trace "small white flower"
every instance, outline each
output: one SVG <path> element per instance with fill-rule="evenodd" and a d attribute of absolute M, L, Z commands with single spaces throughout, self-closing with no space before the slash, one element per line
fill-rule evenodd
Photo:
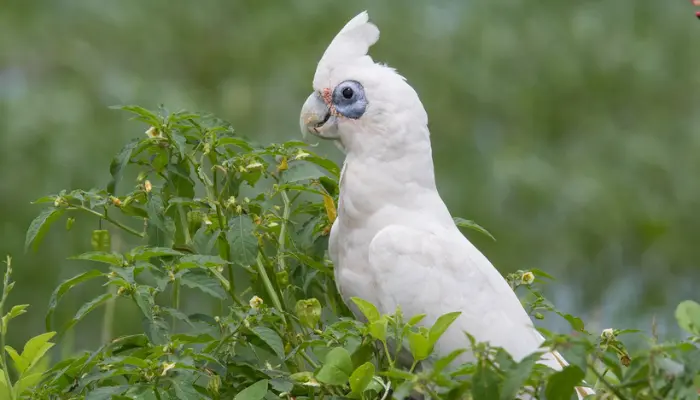
<path fill-rule="evenodd" d="M 263 300 L 259 297 L 256 295 L 251 298 L 249 302 L 250 307 L 256 310 L 260 308 L 260 307 L 263 303 Z"/>
<path fill-rule="evenodd" d="M 521 280 L 522 284 L 529 285 L 533 283 L 535 278 L 534 274 L 532 272 L 528 271 L 524 273 L 523 273 L 521 277 Z"/>
<path fill-rule="evenodd" d="M 146 131 L 145 132 L 146 135 L 150 137 L 160 137 L 162 136 L 159 130 L 156 128 L 152 126 Z"/>
<path fill-rule="evenodd" d="M 165 376 L 170 369 L 174 368 L 176 364 L 174 362 L 172 363 L 163 362 L 163 371 L 161 375 L 161 376 Z"/>

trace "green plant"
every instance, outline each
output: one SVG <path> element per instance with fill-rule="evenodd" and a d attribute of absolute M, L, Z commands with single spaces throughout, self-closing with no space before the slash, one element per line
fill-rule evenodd
<path fill-rule="evenodd" d="M 158 114 L 136 106 L 122 107 L 150 126 L 144 137 L 129 142 L 110 164 L 112 179 L 105 189 L 63 191 L 36 201 L 47 205 L 27 231 L 26 246 L 36 248 L 52 224 L 65 215 L 69 230 L 76 218 L 96 218 L 100 228 L 92 232 L 92 250 L 74 257 L 97 266 L 59 284 L 49 301 L 45 333 L 30 340 L 21 355 L 9 347 L 1 359 L 7 398 L 58 399 L 230 399 L 403 398 L 414 392 L 445 399 L 510 399 L 525 391 L 539 398 L 569 399 L 584 377 L 597 388 L 599 398 L 640 399 L 697 399 L 700 369 L 700 304 L 683 302 L 676 313 L 680 325 L 693 336 L 685 341 L 660 343 L 652 337 L 648 346 L 631 356 L 618 337 L 631 331 L 609 329 L 597 336 L 587 332 L 582 320 L 556 310 L 542 295 L 538 286 L 547 275 L 540 270 L 520 271 L 507 277 L 514 290 L 526 289 L 522 300 L 535 319 L 553 312 L 568 320 L 576 334 L 558 335 L 543 330 L 548 345 L 562 352 L 572 364 L 557 373 L 536 363 L 540 353 L 515 362 L 504 350 L 477 343 L 465 332 L 465 350 L 473 351 L 477 359 L 454 370 L 446 367 L 461 351 L 438 360 L 432 357 L 433 345 L 460 313 L 445 314 L 431 327 L 421 325 L 422 316 L 404 316 L 399 309 L 393 315 L 381 315 L 373 305 L 361 299 L 352 299 L 367 319 L 365 324 L 354 319 L 336 291 L 331 264 L 325 256 L 329 231 L 334 218 L 340 168 L 312 152 L 307 144 L 298 141 L 260 146 L 235 135 L 229 124 L 211 117 L 183 112 Z M 82 306 L 57 331 L 58 341 L 88 314 L 104 306 L 102 347 L 70 356 L 49 366 L 40 362 L 53 344 L 54 312 L 62 297 L 78 284 L 101 281 L 107 290 Z M 111 337 L 114 301 L 132 302 L 140 311 L 144 330 L 127 336 Z M 209 297 L 221 312 L 217 315 L 203 312 L 186 314 L 181 301 L 195 290 Z M 111 238 L 116 234 L 131 237 L 137 241 L 127 252 L 114 251 Z M 15 307 L 1 320 L 3 341 L 8 321 L 26 311 L 24 305 Z M 136 174 L 136 184 L 120 196 L 118 188 L 127 174 Z M 12 288 L 9 259 L 0 313 Z M 456 224 L 489 234 L 471 221 L 456 219 Z M 17 378 L 11 377 L 5 354 L 12 357 Z M 390 343 L 408 343 L 404 351 Z"/>

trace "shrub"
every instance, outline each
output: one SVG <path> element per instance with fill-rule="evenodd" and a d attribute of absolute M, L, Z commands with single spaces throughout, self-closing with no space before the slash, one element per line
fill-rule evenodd
<path fill-rule="evenodd" d="M 339 166 L 313 153 L 305 143 L 297 141 L 260 146 L 235 135 L 230 125 L 213 117 L 183 112 L 158 114 L 136 106 L 122 107 L 150 126 L 144 137 L 130 141 L 110 163 L 111 180 L 105 189 L 63 191 L 36 201 L 48 205 L 29 226 L 25 245 L 36 248 L 51 225 L 64 216 L 69 230 L 75 218 L 95 218 L 110 228 L 92 231 L 92 250 L 74 257 L 96 266 L 58 285 L 49 302 L 45 333 L 28 340 L 22 352 L 3 345 L 9 322 L 27 311 L 28 305 L 14 306 L 2 317 L 0 399 L 229 399 L 404 398 L 413 392 L 446 399 L 510 399 L 526 391 L 542 399 L 570 399 L 583 378 L 597 389 L 599 398 L 638 399 L 695 399 L 700 382 L 700 352 L 696 344 L 700 333 L 700 304 L 690 301 L 680 304 L 675 315 L 681 327 L 692 335 L 687 340 L 661 343 L 652 335 L 646 347 L 630 355 L 618 337 L 634 332 L 609 328 L 599 335 L 588 333 L 581 319 L 559 312 L 542 295 L 538 287 L 550 277 L 541 270 L 520 271 L 506 277 L 534 319 L 557 313 L 569 322 L 575 334 L 561 335 L 542 330 L 548 344 L 562 352 L 572 365 L 557 373 L 536 363 L 539 352 L 516 363 L 503 349 L 492 348 L 465 335 L 465 346 L 476 354 L 476 361 L 449 372 L 445 367 L 459 351 L 419 368 L 419 362 L 431 356 L 433 345 L 459 313 L 446 314 L 431 327 L 420 326 L 421 315 L 381 315 L 372 304 L 353 298 L 368 322 L 355 321 L 336 291 L 331 263 L 325 257 L 329 231 L 335 216 Z M 49 364 L 45 355 L 63 335 L 105 304 L 104 345 Z M 108 289 L 80 307 L 70 319 L 57 328 L 53 317 L 62 297 L 76 285 L 101 283 Z M 110 337 L 113 302 L 132 302 L 140 311 L 144 330 L 127 336 Z M 195 291 L 210 297 L 226 311 L 219 315 L 184 313 L 181 300 Z M 126 252 L 114 252 L 110 239 L 115 234 L 132 236 L 139 243 Z M 126 169 L 138 171 L 136 186 L 123 196 L 116 190 Z M 13 287 L 9 257 L 0 304 L 0 316 L 8 306 L 7 299 Z M 401 364 L 391 342 L 407 342 L 413 365 Z M 456 218 L 456 224 L 489 234 L 473 222 Z"/>

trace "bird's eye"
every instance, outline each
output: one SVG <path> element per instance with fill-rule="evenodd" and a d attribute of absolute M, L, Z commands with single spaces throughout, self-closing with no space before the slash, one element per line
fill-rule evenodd
<path fill-rule="evenodd" d="M 332 102 L 336 112 L 340 115 L 352 119 L 358 119 L 364 114 L 368 103 L 363 86 L 358 81 L 350 80 L 346 80 L 337 85 L 333 91 L 332 98 Z"/>

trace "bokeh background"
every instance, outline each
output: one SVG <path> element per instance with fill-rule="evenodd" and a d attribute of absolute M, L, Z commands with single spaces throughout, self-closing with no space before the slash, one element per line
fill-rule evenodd
<path fill-rule="evenodd" d="M 546 293 L 563 310 L 582 316 L 593 330 L 614 326 L 649 330 L 655 315 L 661 334 L 676 335 L 672 313 L 680 299 L 700 298 L 700 212 L 700 52 L 697 45 L 700 26 L 688 1 L 633 0 L 531 1 L 450 0 L 427 2 L 399 0 L 339 2 L 311 0 L 273 1 L 46 0 L 4 3 L 0 11 L 0 252 L 13 255 L 17 285 L 10 303 L 32 303 L 30 313 L 12 322 L 10 344 L 19 345 L 29 336 L 42 332 L 49 295 L 60 281 L 92 266 L 66 258 L 90 249 L 89 233 L 95 221 L 79 221 L 69 234 L 56 224 L 37 253 L 22 251 L 26 228 L 40 209 L 29 201 L 65 188 L 105 187 L 110 159 L 128 139 L 142 135 L 146 127 L 128 120 L 126 113 L 108 109 L 110 105 L 127 104 L 211 112 L 232 122 L 239 133 L 262 142 L 299 139 L 298 112 L 310 89 L 316 63 L 336 31 L 364 8 L 383 33 L 371 56 L 398 69 L 418 91 L 429 114 L 439 188 L 454 215 L 472 219 L 492 232 L 497 242 L 471 232 L 469 236 L 502 272 L 539 267 L 559 279 Z M 77 348 L 92 348 L 100 342 L 98 314 L 78 325 Z M 62 300 L 59 315 L 71 315 L 79 304 L 103 290 L 86 285 Z M 141 321 L 127 310 L 118 310 L 117 331 L 137 330 Z M 322 142 L 318 151 L 340 162 L 341 156 L 333 146 Z"/>

